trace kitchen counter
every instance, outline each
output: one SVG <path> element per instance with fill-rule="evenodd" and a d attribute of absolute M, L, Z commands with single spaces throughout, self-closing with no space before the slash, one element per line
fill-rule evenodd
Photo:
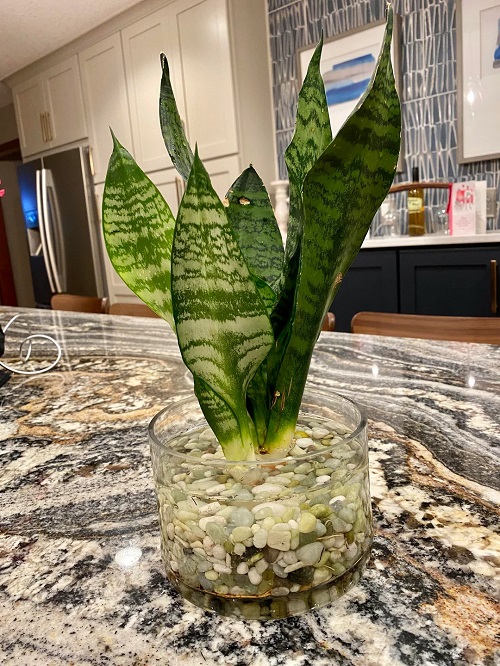
<path fill-rule="evenodd" d="M 2 665 L 50 665 L 277 666 L 494 665 L 500 657 L 499 634 L 500 551 L 499 534 L 500 467 L 500 347 L 325 333 L 319 339 L 311 366 L 310 385 L 350 396 L 365 408 L 369 419 L 370 457 L 375 536 L 371 560 L 359 584 L 333 605 L 297 618 L 266 623 L 230 620 L 204 612 L 181 599 L 164 577 L 159 549 L 159 534 L 146 431 L 147 422 L 164 405 L 192 392 L 191 376 L 181 362 L 177 344 L 168 326 L 161 320 L 0 308 L 0 324 L 5 325 L 13 312 L 21 312 L 34 331 L 51 334 L 61 342 L 64 354 L 55 370 L 35 377 L 13 376 L 0 391 L 0 657 Z M 22 327 L 18 321 L 7 335 L 7 354 L 11 362 Z"/>
<path fill-rule="evenodd" d="M 426 234 L 422 236 L 413 237 L 407 236 L 394 236 L 366 237 L 362 245 L 362 249 L 379 248 L 377 249 L 390 248 L 423 247 L 424 246 L 456 246 L 467 245 L 500 244 L 500 232 L 488 232 L 488 233 L 465 236 L 455 236 L 440 234 Z"/>

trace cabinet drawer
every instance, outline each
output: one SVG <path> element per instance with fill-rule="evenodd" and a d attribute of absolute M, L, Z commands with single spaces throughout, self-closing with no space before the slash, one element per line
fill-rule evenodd
<path fill-rule="evenodd" d="M 500 250 L 493 247 L 487 248 L 476 248 L 409 250 L 400 250 L 400 274 L 401 312 L 411 314 L 461 316 L 489 316 L 495 314 L 493 302 L 498 285 L 498 264 L 500 264 Z"/>

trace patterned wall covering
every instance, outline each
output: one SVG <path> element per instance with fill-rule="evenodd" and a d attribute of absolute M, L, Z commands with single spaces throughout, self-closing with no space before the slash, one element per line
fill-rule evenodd
<path fill-rule="evenodd" d="M 399 181 L 410 180 L 412 166 L 419 165 L 421 180 L 487 180 L 488 187 L 497 188 L 497 200 L 500 194 L 500 159 L 464 165 L 457 164 L 457 137 L 458 131 L 456 77 L 456 0 L 394 0 L 395 11 L 401 15 L 401 59 L 402 81 L 401 95 L 404 135 L 404 171 L 395 178 Z M 297 49 L 317 42 L 323 29 L 325 39 L 381 19 L 385 16 L 386 0 L 268 0 L 277 142 L 280 178 L 287 178 L 283 154 L 293 133 L 298 90 L 300 86 L 296 56 Z"/>

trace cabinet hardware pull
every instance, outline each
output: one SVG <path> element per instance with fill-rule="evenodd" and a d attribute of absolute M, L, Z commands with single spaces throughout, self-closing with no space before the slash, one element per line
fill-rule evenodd
<path fill-rule="evenodd" d="M 490 262 L 490 282 L 491 304 L 491 313 L 496 314 L 498 309 L 497 298 L 497 261 L 493 259 Z"/>
<path fill-rule="evenodd" d="M 89 157 L 90 171 L 93 178 L 95 175 L 95 168 L 93 156 L 93 148 L 90 144 L 89 147 Z"/>
<path fill-rule="evenodd" d="M 51 123 L 50 114 L 49 112 L 46 112 L 46 121 L 47 127 L 48 141 L 52 141 L 53 139 Z"/>
<path fill-rule="evenodd" d="M 40 113 L 39 115 L 42 134 L 42 140 L 45 144 L 47 141 L 45 129 L 44 117 L 44 113 Z"/>

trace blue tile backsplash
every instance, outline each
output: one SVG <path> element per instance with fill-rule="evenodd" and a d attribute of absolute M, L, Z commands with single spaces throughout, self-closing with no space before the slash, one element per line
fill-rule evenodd
<path fill-rule="evenodd" d="M 403 116 L 404 152 L 404 171 L 396 176 L 397 181 L 410 180 L 412 165 L 419 165 L 421 180 L 486 180 L 489 187 L 496 187 L 500 192 L 500 159 L 461 165 L 457 163 L 458 125 L 457 121 L 456 0 L 394 0 L 394 8 L 401 16 L 401 64 L 402 76 L 401 97 Z M 317 42 L 322 32 L 328 38 L 381 19 L 385 16 L 386 0 L 268 0 L 273 80 L 273 94 L 277 133 L 276 137 L 280 178 L 287 178 L 283 154 L 293 133 L 299 86 L 296 55 L 297 49 Z"/>

